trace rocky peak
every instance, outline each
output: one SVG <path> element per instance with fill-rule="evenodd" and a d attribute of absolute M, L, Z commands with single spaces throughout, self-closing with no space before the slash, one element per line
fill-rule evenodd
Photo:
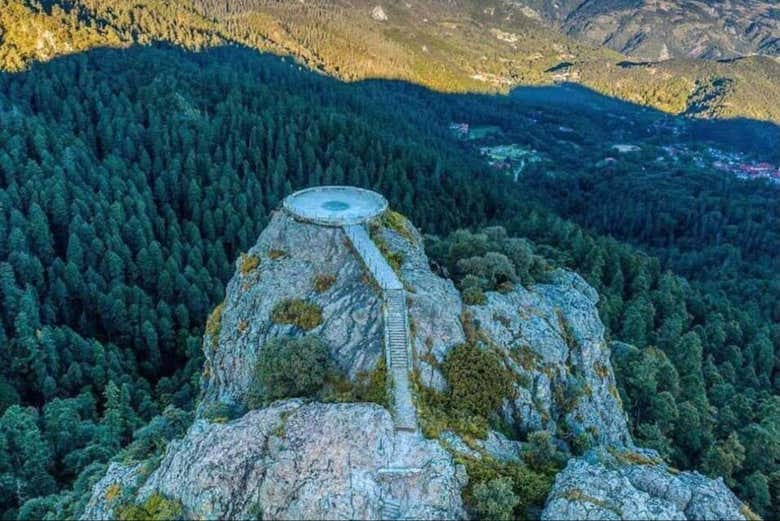
<path fill-rule="evenodd" d="M 342 228 L 321 226 L 297 221 L 283 211 L 275 213 L 255 245 L 237 261 L 236 274 L 227 286 L 225 300 L 209 323 L 204 340 L 205 366 L 202 380 L 203 392 L 199 414 L 216 402 L 238 407 L 244 404 L 252 378 L 252 369 L 262 347 L 271 338 L 283 336 L 301 336 L 308 333 L 321 337 L 330 348 L 333 361 L 352 379 L 361 372 L 373 370 L 383 355 L 383 341 L 381 296 L 351 248 Z M 293 300 L 306 302 L 321 313 L 321 322 L 308 330 L 295 324 L 281 323 L 273 317 L 275 306 Z"/>
<path fill-rule="evenodd" d="M 276 212 L 256 243 L 238 262 L 224 301 L 210 317 L 204 337 L 203 391 L 196 420 L 183 439 L 171 442 L 161 457 L 134 464 L 113 463 L 105 477 L 96 483 L 83 519 L 113 518 L 121 501 L 142 502 L 158 495 L 179 503 L 186 518 L 270 518 L 459 519 L 466 515 L 460 495 L 468 479 L 454 455 L 521 462 L 524 444 L 491 430 L 485 439 L 466 442 L 454 431 L 441 432 L 440 439 L 427 439 L 418 431 L 402 431 L 390 411 L 374 403 L 320 403 L 292 398 L 245 412 L 256 363 L 268 342 L 277 337 L 316 335 L 326 344 L 334 363 L 350 381 L 376 369 L 385 358 L 386 298 L 342 228 L 301 222 L 284 211 Z M 441 393 L 449 389 L 443 366 L 451 350 L 477 336 L 479 348 L 496 352 L 512 379 L 512 397 L 504 401 L 500 413 L 509 429 L 522 436 L 540 430 L 550 431 L 565 448 L 581 443 L 597 447 L 598 454 L 635 450 L 622 410 L 597 309 L 598 294 L 577 275 L 561 270 L 549 274 L 549 281 L 526 288 L 518 284 L 502 292 L 487 292 L 484 303 L 466 306 L 452 281 L 433 274 L 419 232 L 399 214 L 387 213 L 369 223 L 373 242 L 396 270 L 408 318 L 413 367 L 419 384 Z M 610 467 L 593 456 L 572 460 L 557 481 L 544 515 L 549 519 L 588 515 L 591 495 L 614 505 L 610 495 L 623 480 L 638 490 L 637 497 L 651 506 L 631 510 L 623 504 L 621 513 L 667 514 L 649 488 L 650 478 L 679 484 L 671 470 L 657 464 L 649 478 L 642 477 L 638 461 L 613 459 Z M 694 500 L 711 493 L 731 494 L 722 483 L 685 474 L 682 486 L 692 498 L 681 511 L 687 516 L 732 513 L 735 503 L 723 500 L 705 513 Z M 235 419 L 209 414 L 216 406 L 238 411 Z M 568 489 L 580 482 L 579 496 Z"/>

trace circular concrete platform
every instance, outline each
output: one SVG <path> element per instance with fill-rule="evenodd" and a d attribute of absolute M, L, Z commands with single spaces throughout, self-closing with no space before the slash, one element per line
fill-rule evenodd
<path fill-rule="evenodd" d="M 317 224 L 328 226 L 340 226 L 363 223 L 383 213 L 388 207 L 387 200 L 381 195 L 375 192 L 360 188 L 348 186 L 322 186 L 309 188 L 296 192 L 285 198 L 283 202 L 283 208 L 296 218 Z"/>

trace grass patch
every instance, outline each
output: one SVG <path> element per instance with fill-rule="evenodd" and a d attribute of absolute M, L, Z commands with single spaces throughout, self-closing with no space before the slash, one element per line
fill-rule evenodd
<path fill-rule="evenodd" d="M 743 503 L 739 510 L 740 514 L 748 521 L 761 521 L 761 517 L 751 510 L 749 506 Z"/>
<path fill-rule="evenodd" d="M 289 299 L 281 302 L 274 307 L 271 314 L 271 320 L 277 324 L 285 324 L 294 325 L 306 331 L 312 330 L 321 324 L 323 320 L 321 308 L 315 304 L 309 303 L 301 299 Z"/>
<path fill-rule="evenodd" d="M 375 225 L 370 227 L 370 235 L 372 240 L 395 273 L 400 275 L 400 270 L 404 259 L 402 253 L 392 251 L 388 244 L 381 236 L 380 232 L 381 228 L 377 225 Z"/>
<path fill-rule="evenodd" d="M 418 375 L 414 373 L 412 380 L 416 390 L 415 397 L 419 423 L 424 436 L 432 439 L 440 437 L 443 432 L 449 430 L 455 432 L 469 445 L 474 445 L 474 440 L 487 438 L 489 423 L 485 417 L 451 409 L 447 395 L 426 387 L 420 383 Z"/>

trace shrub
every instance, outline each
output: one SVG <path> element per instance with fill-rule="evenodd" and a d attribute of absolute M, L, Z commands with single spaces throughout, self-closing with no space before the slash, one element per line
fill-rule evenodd
<path fill-rule="evenodd" d="M 513 511 L 520 501 L 519 497 L 513 492 L 513 483 L 511 479 L 507 477 L 502 477 L 479 483 L 474 488 L 473 493 L 474 503 L 473 508 L 479 514 L 480 518 L 492 520 L 509 521 L 513 519 Z"/>
<path fill-rule="evenodd" d="M 295 325 L 306 331 L 310 330 L 318 326 L 322 323 L 322 312 L 320 307 L 300 299 L 291 299 L 279 303 L 273 308 L 271 318 L 274 323 Z"/>
<path fill-rule="evenodd" d="M 248 406 L 255 408 L 277 399 L 295 397 L 309 397 L 319 393 L 331 368 L 331 363 L 327 347 L 317 336 L 297 337 L 277 337 L 266 343 L 261 350 L 254 369 L 254 384 L 249 393 Z"/>
<path fill-rule="evenodd" d="M 552 435 L 546 431 L 537 431 L 529 435 L 528 443 L 524 450 L 523 457 L 525 461 L 532 469 L 543 472 L 560 465 L 563 460 L 562 456 L 556 448 L 554 444 Z"/>
<path fill-rule="evenodd" d="M 170 441 L 183 436 L 186 432 L 193 420 L 192 413 L 184 411 L 169 404 L 161 415 L 156 416 L 146 425 L 133 433 L 133 441 L 122 452 L 125 461 L 141 461 L 162 453 Z"/>
<path fill-rule="evenodd" d="M 253 271 L 259 266 L 260 262 L 260 258 L 250 254 L 242 254 L 240 262 L 240 271 L 243 275 L 247 275 Z"/>
<path fill-rule="evenodd" d="M 203 416 L 212 423 L 223 423 L 230 421 L 243 415 L 244 411 L 242 407 L 229 405 L 221 402 L 209 404 L 204 411 Z"/>
<path fill-rule="evenodd" d="M 468 287 L 463 290 L 462 295 L 464 303 L 468 305 L 484 305 L 487 299 L 482 289 L 478 287 Z"/>
<path fill-rule="evenodd" d="M 552 488 L 556 469 L 552 469 L 545 473 L 535 472 L 524 464 L 510 461 L 502 462 L 486 455 L 479 459 L 464 457 L 458 458 L 459 462 L 465 465 L 469 480 L 462 496 L 467 507 L 481 518 L 488 519 L 499 519 L 495 514 L 491 515 L 483 512 L 491 504 L 495 510 L 501 504 L 506 505 L 512 497 L 503 496 L 503 502 L 498 499 L 499 492 L 505 495 L 505 484 L 490 483 L 499 480 L 507 480 L 511 485 L 511 489 L 517 501 L 510 518 L 519 519 L 538 518 L 538 512 L 543 506 Z"/>
<path fill-rule="evenodd" d="M 470 274 L 465 276 L 461 282 L 462 294 L 464 302 L 468 305 L 482 305 L 486 303 L 486 297 L 483 291 L 484 284 L 482 280 L 473 275 Z"/>
<path fill-rule="evenodd" d="M 142 504 L 129 504 L 121 506 L 116 509 L 116 517 L 121 521 L 139 521 L 137 520 L 164 521 L 183 519 L 183 508 L 181 502 L 167 498 L 158 493 L 154 493 Z"/>
<path fill-rule="evenodd" d="M 512 390 L 512 378 L 509 372 L 504 366 L 496 354 L 479 348 L 470 343 L 455 347 L 448 355 L 443 364 L 444 373 L 449 385 L 449 401 L 452 408 L 480 415 L 487 416 L 501 405 L 504 399 L 510 395 Z"/>
<path fill-rule="evenodd" d="M 326 291 L 331 288 L 336 281 L 336 276 L 329 274 L 319 274 L 314 277 L 313 282 L 313 287 L 316 292 L 321 293 Z"/>
<path fill-rule="evenodd" d="M 387 381 L 387 371 L 384 357 L 381 357 L 375 369 L 371 371 L 358 373 L 354 382 L 342 374 L 332 371 L 328 376 L 322 398 L 326 402 L 374 402 L 388 409 L 389 405 Z"/>

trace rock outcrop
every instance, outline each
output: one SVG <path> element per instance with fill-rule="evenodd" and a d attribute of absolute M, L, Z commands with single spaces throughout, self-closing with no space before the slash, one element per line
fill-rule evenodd
<path fill-rule="evenodd" d="M 383 355 L 383 334 L 381 318 L 381 296 L 367 280 L 363 266 L 352 252 L 343 231 L 336 227 L 325 227 L 296 221 L 284 212 L 277 212 L 256 243 L 244 257 L 238 260 L 236 274 L 229 283 L 219 322 L 207 330 L 204 345 L 206 360 L 202 382 L 204 393 L 199 412 L 216 402 L 232 405 L 243 405 L 251 382 L 254 364 L 264 344 L 273 337 L 302 335 L 307 332 L 294 325 L 274 323 L 272 313 L 275 306 L 287 300 L 302 299 L 321 309 L 322 324 L 308 332 L 320 337 L 330 346 L 332 358 L 346 374 L 354 378 L 359 372 L 372 370 Z M 315 279 L 320 276 L 334 277 L 331 287 L 315 289 Z"/>
<path fill-rule="evenodd" d="M 304 223 L 277 211 L 253 248 L 237 262 L 237 271 L 227 288 L 226 300 L 211 317 L 204 339 L 205 364 L 197 419 L 183 438 L 170 443 L 162 457 L 131 465 L 113 463 L 94 489 L 82 519 L 111 519 L 120 503 L 140 502 L 156 493 L 181 504 L 185 518 L 278 519 L 458 519 L 466 517 L 460 494 L 468 478 L 451 454 L 521 462 L 524 445 L 491 430 L 486 440 L 472 440 L 467 444 L 455 432 L 445 431 L 438 440 L 427 440 L 418 432 L 398 432 L 387 409 L 374 404 L 280 401 L 228 421 L 207 413 L 212 405 L 225 405 L 240 413 L 252 386 L 253 368 L 270 338 L 316 334 L 328 345 L 334 362 L 351 380 L 374 369 L 384 356 L 382 297 L 342 229 Z M 597 308 L 598 294 L 578 276 L 562 269 L 551 274 L 547 283 L 487 294 L 483 305 L 465 305 L 453 282 L 433 274 L 419 233 L 396 213 L 372 230 L 379 248 L 401 262 L 398 274 L 405 288 L 415 371 L 422 385 L 441 392 L 448 388 L 441 367 L 451 349 L 476 334 L 482 347 L 495 350 L 514 376 L 514 396 L 502 405 L 503 420 L 519 434 L 545 429 L 571 446 L 576 439 L 599 447 L 580 459 L 572 460 L 558 478 L 544 514 L 545 519 L 689 518 L 737 517 L 741 504 L 722 483 L 689 473 L 676 474 L 656 460 L 651 452 L 634 449 L 620 401 Z M 317 308 L 318 318 L 310 332 L 272 317 L 278 304 L 296 300 Z"/>
<path fill-rule="evenodd" d="M 506 354 L 506 361 L 517 376 L 516 397 L 504 405 L 503 414 L 507 422 L 526 432 L 546 430 L 561 437 L 563 428 L 573 435 L 585 434 L 592 443 L 621 445 L 631 443 L 627 425 L 616 388 L 607 345 L 604 338 L 604 327 L 599 318 L 597 309 L 598 295 L 582 278 L 571 272 L 558 270 L 551 277 L 551 282 L 526 289 L 519 285 L 505 294 L 489 292 L 485 304 L 469 308 L 477 324 L 495 346 Z"/>
<path fill-rule="evenodd" d="M 720 479 L 713 480 L 694 472 L 680 472 L 666 466 L 652 450 L 603 448 L 590 450 L 584 457 L 571 460 L 563 471 L 559 473 L 542 515 L 542 519 L 551 521 L 584 520 L 740 520 L 747 519 L 750 511 L 736 497 Z"/>
<path fill-rule="evenodd" d="M 299 400 L 277 402 L 266 409 L 251 411 L 239 419 L 223 424 L 197 420 L 184 439 L 172 442 L 158 467 L 145 481 L 135 495 L 140 502 L 154 492 L 181 502 L 186 517 L 192 519 L 378 519 L 385 517 L 384 509 L 391 504 L 402 517 L 413 519 L 459 519 L 465 517 L 459 492 L 466 482 L 465 472 L 438 443 L 413 434 L 395 431 L 390 414 L 384 408 L 370 404 L 306 404 Z M 117 467 L 93 487 L 93 498 L 83 519 L 111 519 L 115 511 L 104 501 L 112 487 L 133 487 L 137 480 L 132 468 Z"/>

